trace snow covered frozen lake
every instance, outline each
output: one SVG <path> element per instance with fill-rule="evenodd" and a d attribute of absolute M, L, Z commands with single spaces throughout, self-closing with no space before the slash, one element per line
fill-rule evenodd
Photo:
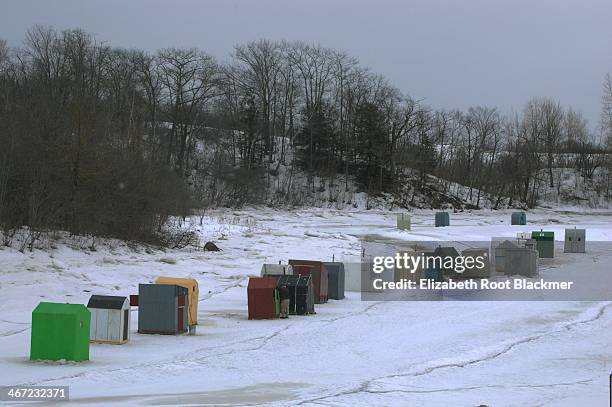
<path fill-rule="evenodd" d="M 190 249 L 161 251 L 129 248 L 123 243 L 104 242 L 94 251 L 73 249 L 61 242 L 51 249 L 23 253 L 7 248 L 0 250 L 0 385 L 70 385 L 70 398 L 80 405 L 315 405 L 500 406 L 608 406 L 608 376 L 612 370 L 612 311 L 611 302 L 457 302 L 364 302 L 358 293 L 348 293 L 347 299 L 317 306 L 316 315 L 279 320 L 248 321 L 246 284 L 249 276 L 258 276 L 262 264 L 297 258 L 359 262 L 362 239 L 449 240 L 482 240 L 545 228 L 562 240 L 565 227 L 586 227 L 588 240 L 612 241 L 611 213 L 540 210 L 528 213 L 528 226 L 509 226 L 510 211 L 482 211 L 451 214 L 451 228 L 433 228 L 433 211 L 415 211 L 410 233 L 395 229 L 395 214 L 387 211 L 341 211 L 318 209 L 288 211 L 253 209 L 210 212 L 202 228 L 192 219 L 203 241 L 212 240 L 224 251 L 206 252 Z M 199 327 L 195 336 L 164 336 L 136 334 L 138 309 L 132 309 L 131 341 L 125 345 L 90 344 L 90 361 L 82 363 L 50 363 L 29 361 L 31 311 L 40 301 L 86 303 L 92 294 L 122 295 L 137 294 L 138 284 L 151 282 L 160 275 L 197 278 L 200 285 Z M 599 265 L 612 264 L 611 259 L 586 253 L 581 259 Z"/>

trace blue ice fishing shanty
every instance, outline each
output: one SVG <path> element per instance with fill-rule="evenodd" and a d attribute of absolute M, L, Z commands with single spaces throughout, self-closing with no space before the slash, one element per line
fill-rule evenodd
<path fill-rule="evenodd" d="M 513 212 L 511 216 L 511 225 L 526 225 L 526 213 L 524 212 Z"/>

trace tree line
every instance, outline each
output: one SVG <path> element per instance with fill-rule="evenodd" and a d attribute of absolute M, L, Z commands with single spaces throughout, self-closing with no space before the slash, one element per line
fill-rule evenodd
<path fill-rule="evenodd" d="M 604 88 L 601 138 L 591 133 L 582 114 L 545 97 L 530 100 L 521 113 L 508 116 L 491 107 L 476 107 L 463 111 L 436 110 L 410 97 L 345 53 L 317 45 L 295 42 L 260 40 L 235 47 L 229 61 L 222 63 L 200 49 L 166 48 L 154 53 L 112 47 L 82 30 L 58 31 L 38 25 L 27 32 L 23 46 L 13 49 L 0 41 L 0 225 L 5 238 L 26 225 L 35 234 L 50 229 L 147 241 L 159 237 L 170 216 L 186 216 L 194 209 L 223 205 L 304 203 L 304 197 L 333 186 L 347 191 L 352 183 L 371 195 L 385 193 L 397 196 L 400 205 L 411 205 L 416 193 L 425 191 L 432 174 L 450 185 L 455 182 L 469 188 L 470 197 L 478 207 L 485 195 L 496 198 L 495 206 L 536 206 L 543 190 L 562 187 L 560 167 L 573 169 L 609 197 L 610 162 L 608 158 L 612 129 L 612 82 L 608 76 Z"/>

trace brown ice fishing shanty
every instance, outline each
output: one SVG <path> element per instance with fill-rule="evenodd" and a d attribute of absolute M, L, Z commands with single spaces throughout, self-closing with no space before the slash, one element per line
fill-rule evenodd
<path fill-rule="evenodd" d="M 189 278 L 165 277 L 158 277 L 154 284 L 175 285 L 182 287 L 187 288 L 188 292 L 189 324 L 190 326 L 197 325 L 198 313 L 199 291 L 198 284 L 197 280 Z"/>
<path fill-rule="evenodd" d="M 314 289 L 314 300 L 317 305 L 328 301 L 328 271 L 324 264 L 320 261 L 302 260 L 289 260 L 289 264 L 293 267 L 294 275 L 311 275 Z"/>

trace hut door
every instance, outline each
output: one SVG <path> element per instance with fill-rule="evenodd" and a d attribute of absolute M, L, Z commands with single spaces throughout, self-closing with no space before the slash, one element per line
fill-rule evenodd
<path fill-rule="evenodd" d="M 125 309 L 127 310 L 124 310 L 124 315 L 123 334 L 123 340 L 127 340 L 128 338 L 128 333 L 129 325 L 128 327 L 129 321 L 129 310 Z"/>
<path fill-rule="evenodd" d="M 178 300 L 178 324 L 177 331 L 179 332 L 183 332 L 184 330 L 184 309 L 186 301 L 184 295 L 179 295 Z"/>

